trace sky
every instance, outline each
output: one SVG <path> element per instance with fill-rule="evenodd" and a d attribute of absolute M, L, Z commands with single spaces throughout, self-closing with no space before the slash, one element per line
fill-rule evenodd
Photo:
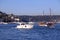
<path fill-rule="evenodd" d="M 17 15 L 43 15 L 43 10 L 44 12 L 45 15 L 49 15 L 50 11 L 49 9 L 51 8 L 51 14 L 54 15 L 60 15 L 60 0 L 0 0 L 0 11 L 4 12 L 8 14 L 14 13 L 12 14 Z"/>

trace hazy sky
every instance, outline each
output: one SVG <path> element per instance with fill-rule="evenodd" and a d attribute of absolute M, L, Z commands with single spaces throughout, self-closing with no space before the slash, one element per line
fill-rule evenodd
<path fill-rule="evenodd" d="M 1 11 L 5 12 L 9 14 L 9 13 L 13 13 L 19 15 L 42 15 L 44 9 L 45 14 L 49 14 L 49 8 L 51 8 L 52 12 L 52 14 L 56 14 L 54 15 L 58 14 L 59 16 L 60 12 L 60 0 L 0 0 L 0 11 Z"/>

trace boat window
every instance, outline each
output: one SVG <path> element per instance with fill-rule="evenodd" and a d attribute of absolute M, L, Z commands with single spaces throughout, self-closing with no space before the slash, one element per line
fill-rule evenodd
<path fill-rule="evenodd" d="M 23 22 L 21 25 L 25 25 Z"/>

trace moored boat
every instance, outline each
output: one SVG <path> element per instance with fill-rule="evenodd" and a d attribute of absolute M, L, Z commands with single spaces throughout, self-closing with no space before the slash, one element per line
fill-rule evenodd
<path fill-rule="evenodd" d="M 47 26 L 46 22 L 39 22 L 39 24 L 38 22 L 39 26 Z"/>
<path fill-rule="evenodd" d="M 55 22 L 47 22 L 47 26 L 51 28 L 54 28 Z"/>

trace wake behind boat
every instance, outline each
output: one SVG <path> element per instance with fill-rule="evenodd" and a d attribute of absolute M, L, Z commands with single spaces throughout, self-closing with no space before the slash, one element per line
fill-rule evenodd
<path fill-rule="evenodd" d="M 0 22 L 0 27 L 15 27 L 19 24 L 16 23 L 10 22 L 9 23 L 5 22 Z"/>

